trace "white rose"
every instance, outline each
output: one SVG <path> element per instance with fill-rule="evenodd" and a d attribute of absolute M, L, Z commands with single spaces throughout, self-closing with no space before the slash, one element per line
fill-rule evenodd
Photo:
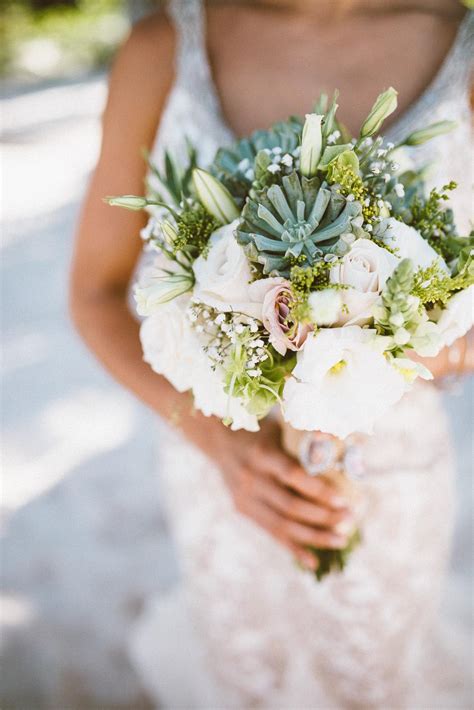
<path fill-rule="evenodd" d="M 441 347 L 449 346 L 453 344 L 455 340 L 463 336 L 473 327 L 474 321 L 474 284 L 466 289 L 457 293 L 449 299 L 446 308 L 442 311 L 437 323 L 438 331 L 441 341 Z"/>
<path fill-rule="evenodd" d="M 157 373 L 165 376 L 178 391 L 182 392 L 191 388 L 198 369 L 206 358 L 204 353 L 186 315 L 186 310 L 189 300 L 185 298 L 180 298 L 162 305 L 149 317 L 144 320 L 140 329 L 140 338 L 144 355 L 144 359 L 152 368 Z"/>
<path fill-rule="evenodd" d="M 349 252 L 343 257 L 342 261 L 331 269 L 330 276 L 331 283 L 339 284 L 349 287 L 341 291 L 343 308 L 337 319 L 337 325 L 362 325 L 368 323 L 372 317 L 372 307 L 398 263 L 398 259 L 388 251 L 368 239 L 358 239 L 353 243 Z"/>
<path fill-rule="evenodd" d="M 421 267 L 425 268 L 429 266 L 436 260 L 441 268 L 449 273 L 449 270 L 445 262 L 442 258 L 419 233 L 417 230 L 394 218 L 389 218 L 381 222 L 382 239 L 386 245 L 395 250 L 396 256 L 402 259 L 407 258 L 411 259 L 415 267 Z"/>
<path fill-rule="evenodd" d="M 314 431 L 319 430 L 343 438 L 355 432 L 372 433 L 374 425 L 403 395 L 409 386 L 402 374 L 389 363 L 382 353 L 374 331 L 355 326 L 316 331 L 308 336 L 304 349 L 297 354 L 297 363 L 291 377 L 285 385 L 283 396 L 283 412 L 285 420 L 297 429 Z"/>
<path fill-rule="evenodd" d="M 194 296 L 204 303 L 222 312 L 228 312 L 232 311 L 244 313 L 249 316 L 261 319 L 261 303 L 252 303 L 249 291 L 252 276 L 249 263 L 242 246 L 237 243 L 234 234 L 238 221 L 237 220 L 215 231 L 210 239 L 210 250 L 206 257 L 200 256 L 194 263 L 193 267 L 196 280 Z"/>

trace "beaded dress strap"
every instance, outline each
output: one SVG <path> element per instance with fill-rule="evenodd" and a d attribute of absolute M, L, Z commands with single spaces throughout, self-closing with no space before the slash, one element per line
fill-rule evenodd
<path fill-rule="evenodd" d="M 392 140 L 397 141 L 424 123 L 434 108 L 445 99 L 450 98 L 460 101 L 462 96 L 468 95 L 473 63 L 474 35 L 474 11 L 467 11 L 466 15 L 462 21 L 454 41 L 438 72 L 430 84 L 423 93 L 389 130 L 386 135 Z"/>
<path fill-rule="evenodd" d="M 212 82 L 212 78 L 207 53 L 206 44 L 205 9 L 202 0 L 168 0 L 166 5 L 167 13 L 175 28 L 177 36 L 176 67 L 176 79 L 178 84 L 183 85 L 194 94 L 201 98 L 203 90 L 207 93 Z"/>

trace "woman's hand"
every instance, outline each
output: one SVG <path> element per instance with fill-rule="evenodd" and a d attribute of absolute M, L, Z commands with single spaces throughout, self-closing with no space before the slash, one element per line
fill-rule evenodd
<path fill-rule="evenodd" d="M 298 464 L 282 450 L 280 442 L 280 428 L 276 422 L 264 421 L 258 434 L 225 430 L 216 438 L 208 451 L 221 470 L 237 509 L 263 528 L 282 544 L 286 546 L 303 566 L 313 570 L 317 568 L 317 560 L 307 547 L 340 549 L 346 547 L 348 536 L 354 529 L 354 521 L 348 504 L 331 484 L 318 477 L 310 477 Z"/>

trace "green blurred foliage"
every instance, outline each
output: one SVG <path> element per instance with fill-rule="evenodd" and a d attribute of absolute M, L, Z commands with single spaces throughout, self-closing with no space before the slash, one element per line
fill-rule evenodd
<path fill-rule="evenodd" d="M 35 11 L 27 0 L 9 2 L 2 12 L 0 19 L 0 73 L 3 78 L 31 81 L 72 76 L 99 68 L 108 63 L 116 48 L 128 31 L 129 20 L 125 0 L 79 0 L 74 4 L 58 5 Z"/>

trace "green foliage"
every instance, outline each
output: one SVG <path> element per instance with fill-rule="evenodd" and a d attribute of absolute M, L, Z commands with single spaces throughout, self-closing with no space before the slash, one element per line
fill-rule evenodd
<path fill-rule="evenodd" d="M 295 355 L 283 357 L 276 352 L 272 346 L 266 346 L 267 359 L 257 365 L 262 373 L 257 377 L 251 375 L 247 366 L 249 353 L 245 345 L 246 333 L 232 345 L 225 364 L 225 390 L 227 394 L 242 399 L 247 411 L 262 419 L 281 398 L 287 376 L 295 366 Z"/>
<path fill-rule="evenodd" d="M 449 262 L 458 257 L 462 246 L 457 237 L 452 210 L 446 208 L 445 202 L 449 199 L 449 192 L 456 188 L 456 183 L 452 181 L 442 187 L 440 191 L 432 189 L 428 197 L 426 198 L 417 193 L 410 204 L 408 217 L 405 221 L 416 229 L 445 260 Z"/>
<path fill-rule="evenodd" d="M 461 269 L 455 276 L 451 276 L 441 269 L 436 261 L 427 268 L 420 268 L 415 274 L 411 294 L 418 298 L 422 305 L 440 305 L 444 306 L 455 292 L 465 289 L 474 283 L 474 265 L 472 257 L 469 254 Z"/>
<path fill-rule="evenodd" d="M 75 6 L 57 6 L 34 12 L 27 1 L 4 2 L 0 18 L 0 75 L 31 80 L 65 76 L 98 68 L 107 64 L 128 31 L 129 23 L 122 0 L 78 0 Z"/>
<path fill-rule="evenodd" d="M 261 152 L 281 147 L 282 153 L 292 153 L 300 143 L 303 125 L 303 120 L 298 117 L 290 117 L 287 121 L 275 123 L 269 130 L 257 130 L 247 138 L 238 140 L 229 148 L 223 148 L 219 149 L 209 169 L 227 188 L 236 200 L 242 202 L 249 193 L 255 179 L 254 160 L 259 153 L 260 168 L 258 180 L 262 180 L 263 174 L 262 167 L 264 159 Z"/>
<path fill-rule="evenodd" d="M 318 561 L 318 566 L 315 573 L 317 581 L 321 581 L 324 577 L 333 572 L 342 572 L 346 567 L 352 553 L 362 542 L 362 537 L 361 532 L 357 529 L 350 538 L 346 547 L 340 550 L 318 548 L 312 547 L 308 548 L 316 557 Z"/>
<path fill-rule="evenodd" d="M 298 323 L 305 322 L 312 322 L 311 313 L 308 303 L 309 293 L 319 290 L 323 290 L 329 288 L 340 289 L 345 287 L 338 284 L 331 284 L 329 280 L 330 270 L 334 264 L 323 261 L 319 261 L 311 266 L 295 266 L 291 268 L 290 277 L 294 301 L 291 305 L 291 316 L 294 321 Z"/>
<path fill-rule="evenodd" d="M 172 248 L 173 255 L 177 255 L 180 252 L 184 252 L 194 259 L 201 254 L 206 255 L 209 247 L 209 239 L 212 233 L 220 226 L 216 219 L 209 214 L 202 205 L 197 204 L 192 207 L 186 206 L 177 219 L 177 235 L 173 241 Z"/>
<path fill-rule="evenodd" d="M 264 274 L 276 273 L 288 277 L 291 269 L 295 264 L 312 265 L 326 254 L 333 252 L 342 234 L 359 230 L 362 222 L 361 213 L 361 205 L 355 201 L 347 201 L 336 189 L 328 187 L 326 183 L 321 184 L 318 178 L 301 178 L 294 172 L 282 178 L 282 185 L 274 185 L 258 193 L 255 199 L 248 199 L 242 213 L 242 220 L 237 231 L 237 239 L 245 248 L 250 260 L 262 265 Z"/>
<path fill-rule="evenodd" d="M 362 205 L 362 212 L 365 222 L 370 224 L 378 216 L 380 211 L 376 201 L 359 174 L 359 162 L 356 153 L 352 150 L 346 150 L 335 158 L 330 164 L 328 170 L 328 182 L 332 184 L 337 184 L 342 194 L 346 196 L 351 195 Z"/>
<path fill-rule="evenodd" d="M 160 187 L 150 184 L 150 179 L 148 179 L 148 191 L 154 198 L 164 202 L 171 202 L 173 206 L 178 207 L 184 198 L 188 198 L 192 193 L 192 174 L 194 169 L 197 165 L 197 154 L 195 148 L 188 142 L 188 146 L 187 164 L 182 168 L 167 150 L 165 151 L 163 163 L 163 168 L 159 169 L 149 158 L 149 154 L 145 154 L 145 156 L 151 173 Z"/>

